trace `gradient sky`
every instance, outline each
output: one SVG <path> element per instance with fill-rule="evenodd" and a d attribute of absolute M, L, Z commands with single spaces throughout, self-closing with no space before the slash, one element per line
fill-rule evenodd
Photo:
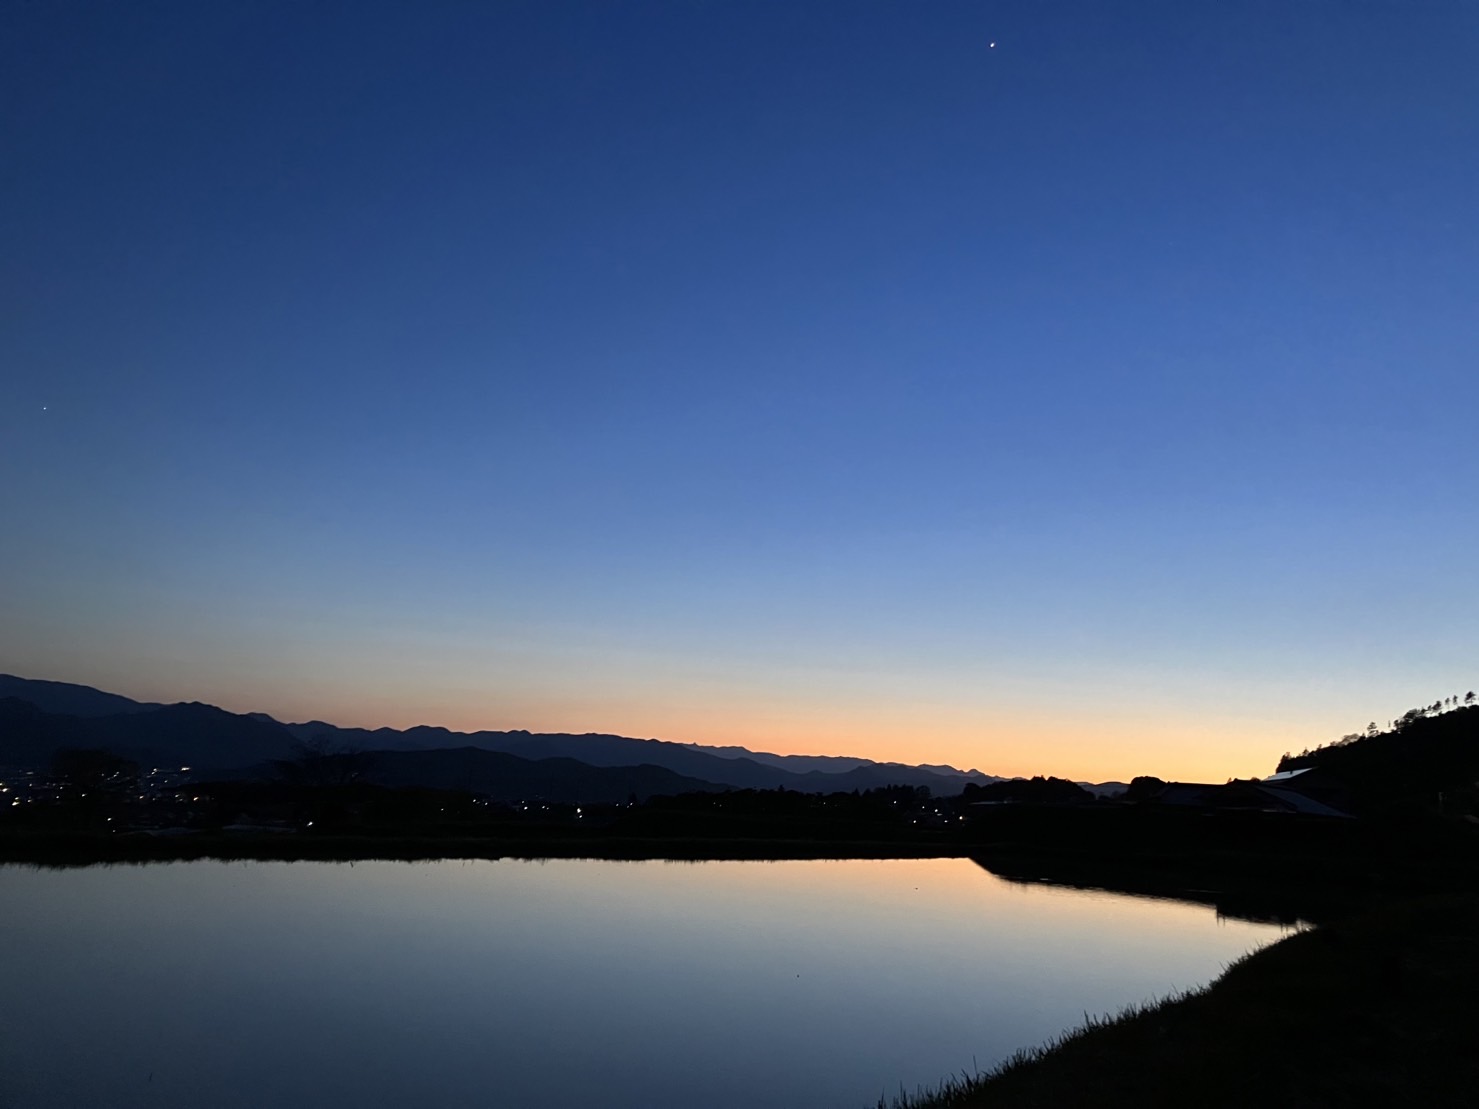
<path fill-rule="evenodd" d="M 341 724 L 589 731 L 1088 778 L 1248 776 L 1296 750 L 1479 684 L 1479 6 L 1454 2 L 1026 3 L 45 3 L 0 8 L 0 670 Z"/>

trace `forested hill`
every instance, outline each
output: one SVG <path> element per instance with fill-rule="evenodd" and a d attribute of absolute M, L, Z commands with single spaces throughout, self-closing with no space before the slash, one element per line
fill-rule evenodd
<path fill-rule="evenodd" d="M 1438 808 L 1448 812 L 1475 812 L 1479 805 L 1479 708 L 1472 693 L 1462 700 L 1456 697 L 1425 709 L 1409 711 L 1383 731 L 1373 724 L 1365 734 L 1348 736 L 1332 745 L 1281 758 L 1278 770 L 1317 769 L 1348 787 L 1354 800 L 1368 810 L 1400 805 Z"/>

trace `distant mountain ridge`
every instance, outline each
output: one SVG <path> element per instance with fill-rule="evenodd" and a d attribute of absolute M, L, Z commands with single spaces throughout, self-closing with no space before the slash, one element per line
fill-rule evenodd
<path fill-rule="evenodd" d="M 877 765 L 876 761 L 859 757 L 812 755 L 780 755 L 767 752 L 756 752 L 740 746 L 710 746 L 694 743 L 681 744 L 690 749 L 728 759 L 748 759 L 779 768 L 803 773 L 813 770 L 832 773 L 845 772 L 862 766 Z M 923 766 L 924 769 L 947 771 L 951 773 L 962 773 L 952 767 L 939 767 Z"/>
<path fill-rule="evenodd" d="M 204 772 L 250 766 L 294 756 L 295 738 L 282 727 L 199 703 L 150 706 L 143 710 L 88 716 L 51 712 L 35 703 L 12 695 L 0 697 L 0 765 L 45 765 L 61 748 L 103 748 L 149 767 L 198 767 Z"/>
<path fill-rule="evenodd" d="M 380 785 L 465 790 L 505 802 L 534 799 L 564 803 L 622 803 L 634 796 L 641 801 L 658 794 L 676 794 L 713 791 L 722 788 L 714 783 L 687 777 L 653 765 L 597 767 L 573 759 L 557 758 L 530 760 L 499 752 L 468 747 L 425 751 L 377 751 L 367 777 Z"/>
<path fill-rule="evenodd" d="M 27 701 L 49 713 L 82 717 L 91 717 L 150 711 L 164 706 L 157 703 L 138 702 L 122 695 L 104 692 L 88 686 L 56 681 L 20 678 L 12 675 L 0 674 L 0 698 L 12 697 Z"/>
<path fill-rule="evenodd" d="M 999 777 L 942 766 L 914 766 L 838 756 L 782 756 L 734 747 L 706 748 L 701 745 L 600 734 L 533 733 L 522 731 L 460 733 L 430 725 L 402 730 L 343 728 L 321 721 L 284 724 L 263 713 L 235 714 L 201 703 L 147 704 L 85 686 L 0 675 L 0 698 L 12 698 L 0 715 L 0 764 L 39 760 L 49 746 L 102 746 L 157 765 L 189 765 L 207 772 L 235 772 L 292 757 L 299 744 L 314 743 L 384 755 L 375 761 L 401 779 L 411 770 L 444 786 L 455 779 L 454 765 L 483 781 L 496 764 L 463 754 L 469 750 L 504 754 L 534 764 L 556 759 L 599 770 L 644 768 L 672 774 L 671 787 L 678 791 L 706 788 L 793 789 L 804 792 L 853 791 L 896 785 L 922 786 L 942 795 L 958 793 L 967 784 L 985 785 Z M 401 757 L 418 753 L 438 758 L 418 760 Z M 571 767 L 565 768 L 568 781 L 580 775 Z"/>

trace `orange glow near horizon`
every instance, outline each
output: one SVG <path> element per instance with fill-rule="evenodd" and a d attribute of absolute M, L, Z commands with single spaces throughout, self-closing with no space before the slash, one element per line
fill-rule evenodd
<path fill-rule="evenodd" d="M 1050 775 L 1081 781 L 1127 781 L 1138 775 L 1211 782 L 1272 774 L 1283 751 L 1315 746 L 1348 730 L 1343 698 L 1278 697 L 1257 713 L 1197 688 L 1172 701 L 1154 689 L 1079 682 L 1068 695 L 1027 681 L 977 688 L 955 678 L 887 676 L 844 684 L 831 675 L 791 674 L 788 686 L 757 680 L 660 682 L 634 667 L 619 672 L 593 667 L 567 680 L 549 678 L 549 671 L 482 659 L 476 673 L 445 658 L 395 658 L 324 656 L 316 661 L 263 659 L 229 672 L 184 656 L 168 659 L 169 683 L 139 679 L 134 660 L 100 656 L 93 667 L 28 668 L 34 676 L 76 681 L 146 702 L 203 701 L 234 712 L 264 712 L 284 722 L 323 720 L 342 727 L 403 729 L 424 724 L 461 732 L 524 729 L 532 732 L 601 733 L 714 746 L 735 746 L 782 755 L 836 755 L 910 764 L 944 764 L 1004 777 Z"/>
<path fill-rule="evenodd" d="M 524 729 L 532 732 L 601 733 L 716 746 L 735 746 L 782 755 L 833 755 L 912 764 L 944 764 L 1005 777 L 1051 775 L 1083 781 L 1125 781 L 1144 773 L 1170 779 L 1212 781 L 1271 774 L 1282 751 L 1320 742 L 1324 737 L 1290 739 L 1291 729 L 1265 721 L 1164 714 L 1154 720 L 1129 708 L 982 712 L 978 706 L 871 705 L 838 707 L 810 702 L 775 704 L 702 703 L 679 697 L 671 704 L 625 699 L 498 698 L 498 709 L 489 710 L 486 696 L 468 694 L 434 699 L 405 690 L 382 689 L 367 695 L 348 695 L 346 690 L 267 694 L 196 695 L 235 712 L 264 711 L 287 723 L 319 719 L 344 727 L 404 729 L 425 724 L 459 732 Z"/>

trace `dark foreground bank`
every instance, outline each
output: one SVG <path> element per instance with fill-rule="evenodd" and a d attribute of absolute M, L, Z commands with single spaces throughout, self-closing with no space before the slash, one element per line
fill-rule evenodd
<path fill-rule="evenodd" d="M 1479 1096 L 1479 898 L 1467 897 L 1416 901 L 1379 909 L 1286 938 L 1236 963 L 1208 988 L 1087 1024 L 1042 1048 L 1024 1050 L 990 1073 L 953 1080 L 933 1095 L 895 1098 L 893 1109 L 1013 1109 L 1042 1106 L 1473 1106 Z"/>

